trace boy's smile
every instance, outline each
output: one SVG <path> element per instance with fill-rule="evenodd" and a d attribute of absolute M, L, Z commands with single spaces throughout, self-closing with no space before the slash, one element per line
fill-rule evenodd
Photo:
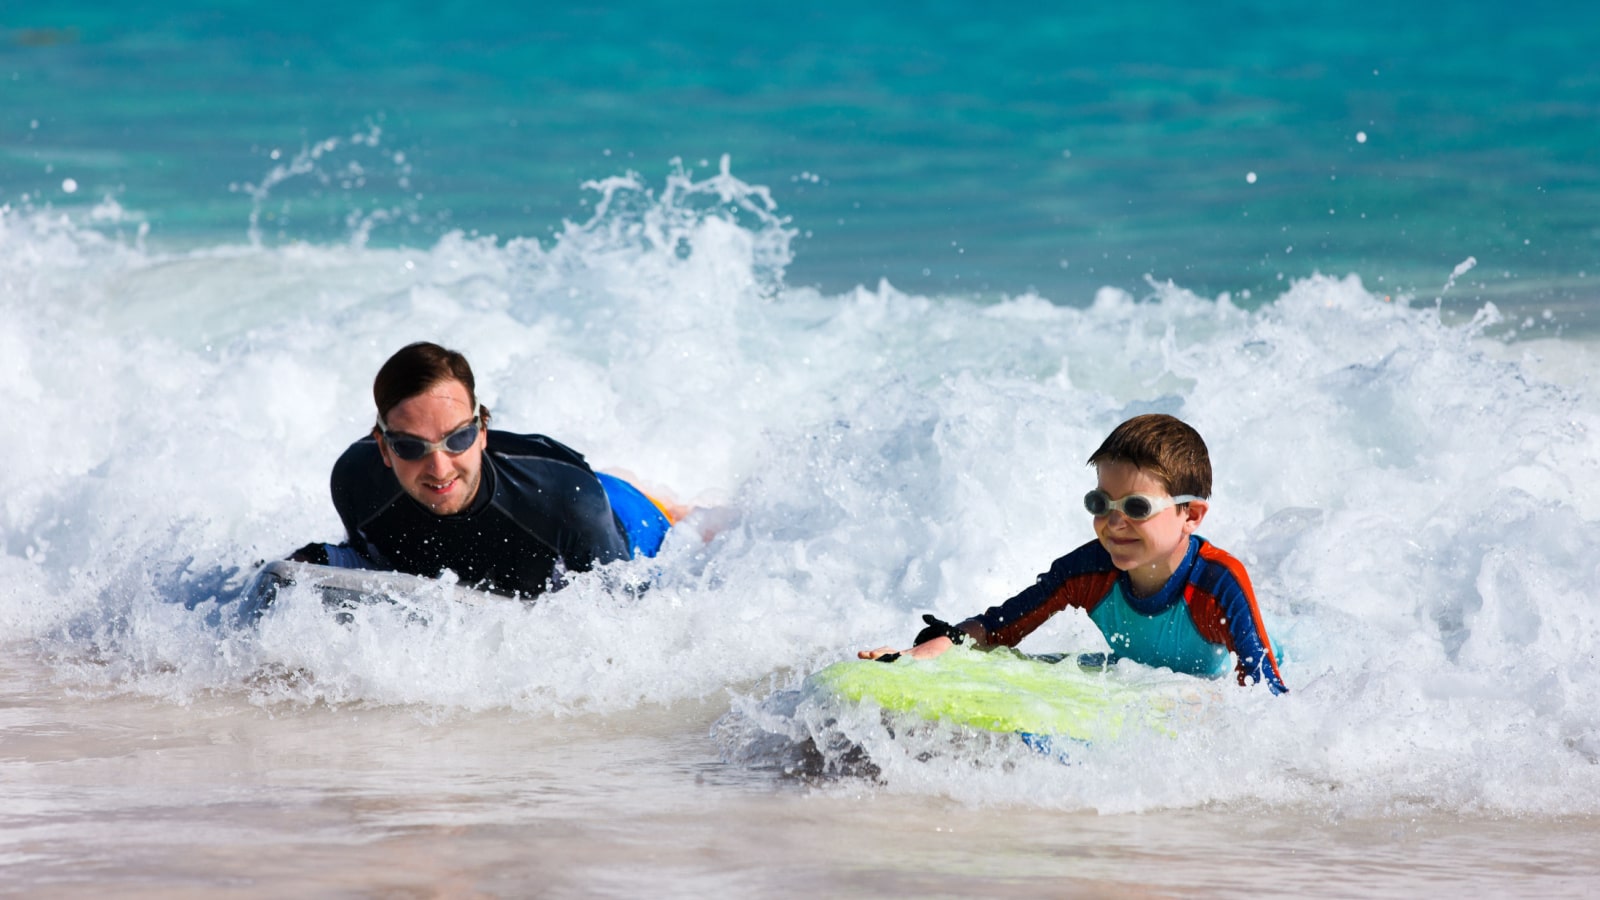
<path fill-rule="evenodd" d="M 1183 505 L 1164 509 L 1145 520 L 1136 522 L 1115 510 L 1093 519 L 1096 535 L 1118 569 L 1128 572 L 1136 595 L 1147 596 L 1158 592 L 1183 561 L 1189 546 L 1189 538 L 1198 528 L 1208 508 L 1207 500 L 1195 500 Z M 1159 497 L 1169 496 L 1169 488 L 1157 477 L 1129 463 L 1117 461 L 1104 461 L 1097 466 L 1098 487 L 1115 501 L 1135 493 Z"/>

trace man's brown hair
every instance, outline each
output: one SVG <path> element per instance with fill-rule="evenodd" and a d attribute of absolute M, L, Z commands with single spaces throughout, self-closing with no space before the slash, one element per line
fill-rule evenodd
<path fill-rule="evenodd" d="M 1147 414 L 1134 417 L 1118 425 L 1088 459 L 1090 465 L 1111 461 L 1129 463 L 1160 479 L 1173 496 L 1188 494 L 1207 499 L 1211 491 L 1212 471 L 1207 448 L 1199 433 L 1181 420 L 1166 414 Z"/>
<path fill-rule="evenodd" d="M 466 389 L 475 412 L 477 408 L 474 377 L 467 359 L 460 353 L 430 342 L 415 342 L 400 349 L 385 362 L 376 375 L 373 386 L 373 394 L 380 420 L 386 422 L 389 412 L 397 405 L 441 383 L 452 380 L 460 382 Z"/>

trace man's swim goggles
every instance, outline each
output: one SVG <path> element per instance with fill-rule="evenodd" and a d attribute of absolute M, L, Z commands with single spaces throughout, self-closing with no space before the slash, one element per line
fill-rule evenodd
<path fill-rule="evenodd" d="M 453 431 L 437 442 L 427 441 L 415 436 L 388 430 L 380 418 L 377 424 L 378 430 L 393 453 L 402 460 L 415 461 L 441 450 L 452 456 L 458 455 L 471 448 L 479 434 L 482 418 L 481 414 L 474 416 L 470 422 Z"/>
<path fill-rule="evenodd" d="M 1194 495 L 1182 495 L 1174 497 L 1155 497 L 1136 493 L 1128 495 L 1119 500 L 1114 500 L 1105 492 L 1097 488 L 1084 496 L 1084 506 L 1091 515 L 1097 517 L 1107 516 L 1113 511 L 1119 511 L 1130 521 L 1143 521 L 1170 507 L 1184 503 L 1205 499 Z"/>

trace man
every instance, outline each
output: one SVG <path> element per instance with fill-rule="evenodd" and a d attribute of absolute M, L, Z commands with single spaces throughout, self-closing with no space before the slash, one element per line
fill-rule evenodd
<path fill-rule="evenodd" d="M 372 387 L 379 417 L 371 434 L 348 447 L 334 466 L 331 482 L 333 501 L 348 534 L 345 545 L 308 544 L 289 559 L 326 565 L 393 570 L 434 578 L 452 570 L 464 585 L 527 598 L 561 586 L 564 571 L 582 571 L 640 553 L 653 556 L 671 522 L 649 499 L 622 480 L 594 473 L 577 452 L 547 437 L 488 431 L 489 411 L 477 403 L 474 377 L 465 356 L 432 343 L 418 342 L 398 350 L 380 369 Z"/>

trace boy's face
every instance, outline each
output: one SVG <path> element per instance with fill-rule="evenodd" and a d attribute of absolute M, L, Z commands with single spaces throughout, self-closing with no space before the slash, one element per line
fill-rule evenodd
<path fill-rule="evenodd" d="M 1167 507 L 1144 521 L 1133 521 L 1117 510 L 1093 519 L 1096 535 L 1118 569 L 1129 572 L 1136 589 L 1144 596 L 1158 590 L 1182 562 L 1187 552 L 1189 537 L 1197 530 L 1208 508 L 1206 500 L 1196 500 L 1181 506 Z M 1148 472 L 1126 462 L 1106 461 L 1097 465 L 1098 487 L 1115 501 L 1136 493 L 1158 498 L 1171 496 L 1167 486 Z"/>

